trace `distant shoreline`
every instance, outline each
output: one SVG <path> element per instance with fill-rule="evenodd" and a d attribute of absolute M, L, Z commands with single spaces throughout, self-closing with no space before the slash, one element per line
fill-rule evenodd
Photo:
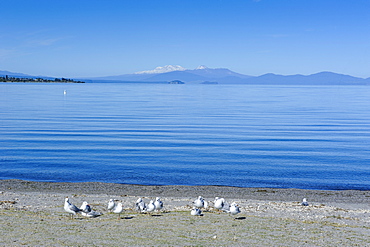
<path fill-rule="evenodd" d="M 83 81 L 76 81 L 72 79 L 62 78 L 47 79 L 43 78 L 34 78 L 18 77 L 2 76 L 4 77 L 0 77 L 0 82 L 9 83 L 86 83 Z"/>
<path fill-rule="evenodd" d="M 84 82 L 57 82 L 53 81 L 49 82 L 41 81 L 24 81 L 20 82 L 8 81 L 0 81 L 2 83 L 49 83 L 53 84 L 60 83 L 86 83 Z"/>
<path fill-rule="evenodd" d="M 173 185 L 165 185 L 161 186 L 149 185 L 121 184 L 97 182 L 78 182 L 74 183 L 68 182 L 38 182 L 13 179 L 7 180 L 0 180 L 0 191 L 29 192 L 60 193 L 65 193 L 70 194 L 74 193 L 91 194 L 122 194 L 130 196 L 151 196 L 155 195 L 163 197 L 193 197 L 199 195 L 206 197 L 224 196 L 230 198 L 245 198 L 257 200 L 276 201 L 295 201 L 306 197 L 313 201 L 322 201 L 343 203 L 368 204 L 370 200 L 370 190 L 314 190 L 296 189 L 290 188 L 286 189 L 278 188 L 251 188 L 220 186 L 195 186 Z"/>

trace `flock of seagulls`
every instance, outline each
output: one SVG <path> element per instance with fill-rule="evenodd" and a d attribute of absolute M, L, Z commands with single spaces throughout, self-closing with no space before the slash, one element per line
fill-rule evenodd
<path fill-rule="evenodd" d="M 71 203 L 69 202 L 69 198 L 67 197 L 66 196 L 64 206 L 64 210 L 70 214 L 71 218 L 78 213 L 82 213 L 80 214 L 86 217 L 91 218 L 97 217 L 102 215 L 102 213 L 95 211 L 92 210 L 90 206 L 86 201 L 82 203 L 81 207 L 79 208 Z"/>
<path fill-rule="evenodd" d="M 68 197 L 65 197 L 64 210 L 69 214 L 72 219 L 77 213 L 81 213 L 82 216 L 90 218 L 94 218 L 102 215 L 102 213 L 92 210 L 91 206 L 85 201 L 82 204 L 80 208 L 74 205 L 70 202 Z M 163 203 L 158 196 L 156 199 L 151 201 L 146 205 L 142 198 L 137 199 L 135 206 L 136 211 L 143 213 L 148 213 L 150 214 L 155 211 L 157 212 L 163 209 Z M 233 216 L 239 214 L 241 211 L 236 201 L 230 204 L 223 198 L 216 197 L 213 203 L 215 209 L 221 212 L 226 212 Z M 191 215 L 196 216 L 203 216 L 201 209 L 203 208 L 207 211 L 208 204 L 201 195 L 197 199 L 192 202 L 193 206 L 190 212 Z M 123 206 L 121 202 L 116 204 L 114 200 L 110 199 L 107 206 L 107 210 L 115 214 L 118 214 L 118 219 L 120 219 L 120 214 L 124 211 Z M 303 206 L 307 206 L 309 205 L 306 198 L 303 198 L 301 205 Z"/>
<path fill-rule="evenodd" d="M 138 211 L 142 213 L 150 213 L 156 211 L 160 211 L 163 207 L 163 203 L 158 196 L 154 201 L 152 200 L 147 204 L 146 205 L 142 198 L 140 198 L 136 201 L 135 206 L 136 211 Z"/>
<path fill-rule="evenodd" d="M 223 198 L 216 197 L 213 203 L 214 203 L 214 208 L 219 211 L 229 213 L 232 215 L 236 215 L 241 212 L 239 207 L 237 203 L 235 201 L 231 204 L 230 204 Z M 194 206 L 191 212 L 191 215 L 201 216 L 202 214 L 201 208 L 207 209 L 208 207 L 208 203 L 202 198 L 204 197 L 199 196 L 193 203 Z"/>
<path fill-rule="evenodd" d="M 123 207 L 122 203 L 120 203 L 116 204 L 113 199 L 110 199 L 108 203 L 107 209 L 112 212 L 116 214 L 118 214 L 118 218 L 120 219 L 120 215 L 123 211 Z"/>

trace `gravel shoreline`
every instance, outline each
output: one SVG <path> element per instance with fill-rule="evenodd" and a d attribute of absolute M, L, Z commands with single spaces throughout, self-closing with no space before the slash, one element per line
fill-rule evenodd
<path fill-rule="evenodd" d="M 151 196 L 155 195 L 163 197 L 193 197 L 200 194 L 204 197 L 216 197 L 241 198 L 258 200 L 279 201 L 293 201 L 300 200 L 305 197 L 312 201 L 330 203 L 343 203 L 361 205 L 369 205 L 370 201 L 370 191 L 350 190 L 340 190 L 336 191 L 328 190 L 281 189 L 273 188 L 248 188 L 221 186 L 150 186 L 142 185 L 120 184 L 94 182 L 76 183 L 42 182 L 37 182 L 11 179 L 13 180 L 0 180 L 0 191 L 35 192 L 61 193 L 105 194 L 139 196 Z"/>
<path fill-rule="evenodd" d="M 17 180 L 0 180 L 0 229 L 4 238 L 0 246 L 82 246 L 86 245 L 101 246 L 108 244 L 114 246 L 140 246 L 144 245 L 159 246 L 267 246 L 370 246 L 370 191 L 327 191 L 315 190 L 229 187 L 219 186 L 151 186 L 99 183 L 66 183 L 36 182 Z M 77 207 L 87 200 L 94 210 L 102 212 L 102 216 L 90 220 L 79 215 L 72 221 L 63 209 L 64 199 L 67 195 Z M 160 196 L 165 205 L 164 211 L 152 215 L 139 213 L 133 210 L 134 203 L 141 196 L 146 202 Z M 237 217 L 218 212 L 212 208 L 215 196 L 226 198 L 230 203 L 234 201 L 238 203 L 242 211 Z M 190 216 L 192 202 L 199 194 L 209 202 L 210 208 L 203 211 L 203 217 Z M 120 219 L 105 209 L 109 198 L 122 202 L 125 209 Z M 303 197 L 308 199 L 310 204 L 307 208 L 299 205 Z"/>

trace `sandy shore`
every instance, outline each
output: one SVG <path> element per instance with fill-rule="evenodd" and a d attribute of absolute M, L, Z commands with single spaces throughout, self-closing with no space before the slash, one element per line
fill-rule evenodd
<path fill-rule="evenodd" d="M 101 246 L 105 245 L 118 246 L 260 246 L 370 246 L 370 191 L 328 191 L 287 189 L 245 188 L 210 186 L 149 186 L 94 183 L 50 183 L 13 180 L 0 180 L 0 223 L 2 238 L 0 246 Z M 64 199 L 67 195 L 72 202 L 79 207 L 86 200 L 94 209 L 104 214 L 97 218 L 85 218 L 80 215 L 71 220 L 63 209 Z M 138 213 L 132 209 L 137 198 L 142 197 L 146 202 L 159 196 L 165 204 L 165 210 L 151 215 Z M 238 202 L 242 212 L 236 216 L 218 212 L 212 208 L 215 196 L 223 197 L 229 202 Z M 203 217 L 190 216 L 191 204 L 200 194 L 209 202 L 210 208 L 203 211 Z M 122 202 L 125 209 L 120 218 L 105 209 L 110 198 Z M 311 205 L 305 207 L 299 204 L 305 196 Z"/>

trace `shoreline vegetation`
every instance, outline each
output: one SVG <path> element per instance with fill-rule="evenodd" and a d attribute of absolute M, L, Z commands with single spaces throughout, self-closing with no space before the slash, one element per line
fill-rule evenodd
<path fill-rule="evenodd" d="M 347 190 L 337 191 L 292 189 L 226 187 L 222 186 L 153 186 L 91 182 L 79 183 L 37 182 L 13 180 L 0 180 L 0 227 L 3 238 L 1 243 L 5 246 L 80 246 L 85 245 L 141 246 L 145 245 L 156 246 L 303 246 L 370 246 L 370 191 Z M 78 213 L 73 220 L 63 208 L 65 197 L 69 197 L 70 201 L 78 207 L 85 201 L 95 210 L 104 214 L 98 218 L 86 218 Z M 150 214 L 136 212 L 134 205 L 139 196 L 147 203 L 159 196 L 164 204 L 164 210 Z M 229 203 L 236 202 L 241 209 L 241 213 L 233 216 L 216 210 L 213 203 L 216 196 L 225 198 Z M 208 202 L 209 208 L 203 210 L 203 216 L 190 216 L 191 204 L 198 196 L 202 196 Z M 124 211 L 119 216 L 107 210 L 107 204 L 110 198 L 123 204 Z M 307 198 L 309 206 L 301 206 L 302 198 Z"/>
<path fill-rule="evenodd" d="M 47 79 L 41 78 L 32 78 L 14 77 L 5 76 L 1 77 L 0 78 L 0 82 L 13 82 L 32 83 L 86 83 L 83 81 L 76 81 L 72 79 L 62 78 Z"/>

